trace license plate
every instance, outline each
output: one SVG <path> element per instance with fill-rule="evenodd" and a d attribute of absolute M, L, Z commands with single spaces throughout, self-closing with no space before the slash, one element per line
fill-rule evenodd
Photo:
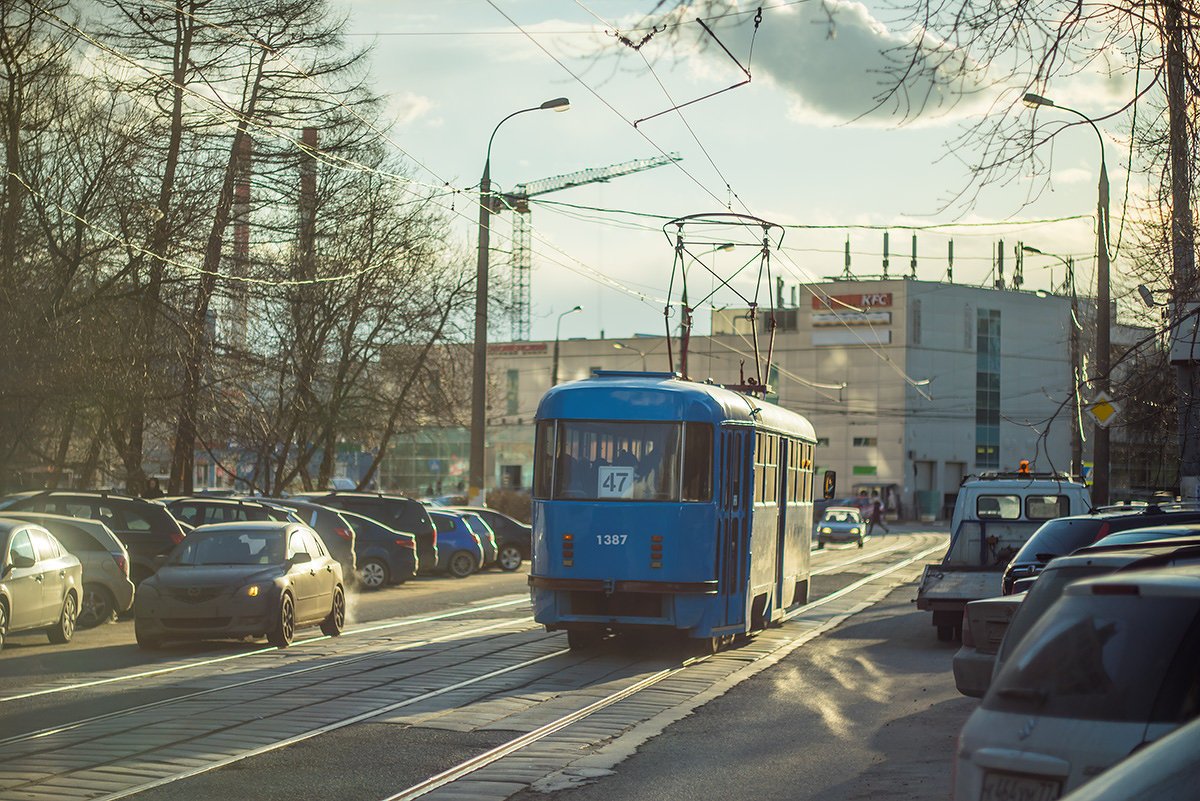
<path fill-rule="evenodd" d="M 984 776 L 983 787 L 980 801 L 1053 801 L 1061 796 L 1061 781 L 1014 774 L 987 772 Z"/>

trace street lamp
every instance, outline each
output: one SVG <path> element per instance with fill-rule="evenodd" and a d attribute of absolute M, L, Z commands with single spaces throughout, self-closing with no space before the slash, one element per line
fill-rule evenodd
<path fill-rule="evenodd" d="M 1110 268 L 1108 247 L 1109 187 L 1102 134 L 1092 119 L 1078 110 L 1056 104 L 1051 100 L 1033 93 L 1025 93 L 1023 100 L 1029 107 L 1048 106 L 1077 115 L 1088 123 L 1097 135 L 1100 146 L 1100 170 L 1098 186 L 1097 224 L 1096 371 L 1095 387 L 1100 392 L 1107 392 L 1109 385 L 1110 357 Z M 1097 507 L 1109 503 L 1110 473 L 1110 445 L 1108 427 L 1097 423 L 1094 427 L 1092 498 Z"/>
<path fill-rule="evenodd" d="M 489 250 L 489 217 L 497 200 L 492 196 L 490 182 L 490 153 L 494 137 L 502 124 L 518 114 L 539 110 L 566 111 L 570 105 L 567 98 L 560 97 L 548 100 L 537 106 L 518 110 L 505 117 L 495 126 L 489 139 L 483 171 L 480 183 L 478 251 L 476 281 L 476 297 L 473 358 L 470 462 L 469 475 L 471 504 L 480 503 L 484 487 L 486 384 L 488 254 Z"/>
<path fill-rule="evenodd" d="M 642 364 L 642 371 L 647 373 L 646 358 L 646 354 L 639 349 L 619 342 L 614 342 L 613 345 L 614 349 L 625 350 L 631 350 L 641 356 Z"/>
<path fill-rule="evenodd" d="M 1022 249 L 1028 253 L 1052 257 L 1060 261 L 1066 267 L 1066 276 L 1063 287 L 1070 293 L 1071 326 L 1069 336 L 1069 343 L 1073 404 L 1071 438 L 1071 468 L 1074 475 L 1082 475 L 1082 421 L 1079 391 L 1080 382 L 1079 377 L 1080 354 L 1079 349 L 1079 331 L 1081 327 L 1078 319 L 1077 300 L 1074 281 L 1074 266 L 1073 259 L 1042 251 L 1032 246 L 1023 245 Z"/>
<path fill-rule="evenodd" d="M 575 307 L 565 312 L 559 314 L 556 322 L 555 337 L 553 352 L 551 386 L 557 385 L 558 381 L 559 351 L 559 328 L 563 317 L 569 314 L 583 310 L 580 305 L 576 305 Z"/>

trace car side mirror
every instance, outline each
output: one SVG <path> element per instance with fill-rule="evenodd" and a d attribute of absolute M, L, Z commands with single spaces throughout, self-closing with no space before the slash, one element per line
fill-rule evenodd
<path fill-rule="evenodd" d="M 31 557 L 15 553 L 10 553 L 10 558 L 9 569 L 16 568 L 31 568 L 36 564 L 36 560 Z"/>
<path fill-rule="evenodd" d="M 289 560 L 290 565 L 294 565 L 304 563 L 311 561 L 311 556 L 305 552 L 299 552 L 294 554 Z"/>

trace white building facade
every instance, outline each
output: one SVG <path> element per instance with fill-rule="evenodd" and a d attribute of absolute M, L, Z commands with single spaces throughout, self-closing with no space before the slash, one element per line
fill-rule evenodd
<path fill-rule="evenodd" d="M 906 518 L 938 518 L 965 475 L 988 470 L 1013 470 L 1025 459 L 1037 470 L 1071 471 L 1071 433 L 1074 412 L 1070 298 L 1040 293 L 894 278 L 839 280 L 799 286 L 794 305 L 773 311 L 777 325 L 773 340 L 769 332 L 770 309 L 759 309 L 752 321 L 747 308 L 714 311 L 710 335 L 690 337 L 687 358 L 688 378 L 732 385 L 756 377 L 770 385 L 769 400 L 808 416 L 818 431 L 817 469 L 838 471 L 839 496 L 867 489 L 892 498 L 894 509 Z M 489 485 L 526 486 L 531 482 L 533 416 L 554 370 L 554 342 L 493 343 L 489 348 L 490 399 L 488 442 Z M 678 331 L 669 339 L 664 335 L 616 339 L 575 339 L 558 342 L 559 382 L 589 377 L 594 369 L 680 371 L 681 357 Z M 760 377 L 754 354 L 757 339 L 758 364 L 765 364 L 770 349 L 770 372 Z"/>

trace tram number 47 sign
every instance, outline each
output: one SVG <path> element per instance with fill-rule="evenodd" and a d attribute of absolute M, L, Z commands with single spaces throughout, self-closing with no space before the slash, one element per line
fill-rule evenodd
<path fill-rule="evenodd" d="M 631 466 L 603 466 L 598 468 L 598 483 L 597 498 L 632 498 L 635 469 Z"/>
<path fill-rule="evenodd" d="M 1120 405 L 1112 400 L 1111 396 L 1102 391 L 1098 393 L 1086 408 L 1086 413 L 1099 425 L 1106 428 L 1118 417 L 1121 410 Z"/>

